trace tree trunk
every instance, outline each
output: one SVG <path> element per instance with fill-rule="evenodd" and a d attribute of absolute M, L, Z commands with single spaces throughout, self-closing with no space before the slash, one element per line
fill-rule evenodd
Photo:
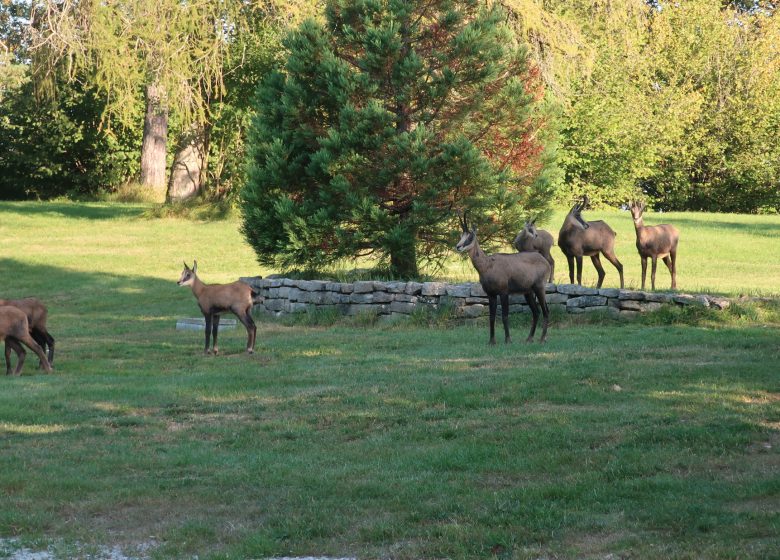
<path fill-rule="evenodd" d="M 160 195 L 160 200 L 163 199 L 166 187 L 166 170 L 168 112 L 162 88 L 157 84 L 148 84 L 146 91 L 146 112 L 144 124 L 141 158 L 141 168 L 140 179 L 142 186 L 151 188 Z"/>
<path fill-rule="evenodd" d="M 171 171 L 166 198 L 166 202 L 173 202 L 187 200 L 201 193 L 205 180 L 208 148 L 208 128 L 203 125 L 193 125 L 188 132 L 183 135 L 179 141 Z"/>
<path fill-rule="evenodd" d="M 416 232 L 411 230 L 404 240 L 404 244 L 392 247 L 390 252 L 391 266 L 391 272 L 394 277 L 404 279 L 410 279 L 417 278 L 419 275 L 417 264 L 416 249 Z"/>

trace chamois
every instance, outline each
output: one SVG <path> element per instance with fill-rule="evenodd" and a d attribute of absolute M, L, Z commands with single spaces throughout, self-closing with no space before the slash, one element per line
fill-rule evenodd
<path fill-rule="evenodd" d="M 545 296 L 545 283 L 550 274 L 550 265 L 541 254 L 534 252 L 506 254 L 502 253 L 487 255 L 480 249 L 475 228 L 469 229 L 465 216 L 459 218 L 462 231 L 461 237 L 455 248 L 460 253 L 467 252 L 479 276 L 480 284 L 488 297 L 490 316 L 490 337 L 489 344 L 495 345 L 495 322 L 498 298 L 501 297 L 502 319 L 505 335 L 505 343 L 511 343 L 508 324 L 509 302 L 509 294 L 522 292 L 531 310 L 533 316 L 531 329 L 526 341 L 531 343 L 537 326 L 540 306 L 543 316 L 543 324 L 540 342 L 545 342 L 549 318 L 549 310 Z"/>
<path fill-rule="evenodd" d="M 551 248 L 554 243 L 553 237 L 549 232 L 535 227 L 536 218 L 530 221 L 526 221 L 523 228 L 514 239 L 513 244 L 519 252 L 538 252 L 545 258 L 550 265 L 550 275 L 548 280 L 551 284 L 554 280 L 554 274 L 555 262 L 551 254 Z"/>
<path fill-rule="evenodd" d="M 8 305 L 19 308 L 26 314 L 32 337 L 45 352 L 48 350 L 47 356 L 49 365 L 53 367 L 54 349 L 55 340 L 49 332 L 47 328 L 47 323 L 48 311 L 46 307 L 39 299 L 32 297 L 15 300 L 0 299 L 0 306 Z M 6 344 L 5 358 L 8 365 L 11 350 Z"/>
<path fill-rule="evenodd" d="M 644 226 L 642 215 L 647 206 L 641 202 L 632 202 L 628 204 L 635 227 L 637 240 L 636 244 L 642 263 L 642 289 L 645 289 L 647 266 L 647 257 L 652 258 L 651 281 L 652 290 L 655 290 L 655 285 L 657 258 L 661 257 L 671 273 L 671 288 L 676 290 L 676 256 L 679 237 L 679 231 L 672 225 L 664 224 L 653 226 Z"/>
<path fill-rule="evenodd" d="M 21 345 L 22 342 L 38 355 L 42 367 L 48 374 L 52 371 L 44 351 L 32 337 L 29 331 L 29 323 L 26 314 L 16 306 L 0 306 L 0 339 L 5 341 L 6 349 L 10 348 L 17 354 L 18 360 L 17 366 L 13 374 L 20 375 L 23 364 L 25 360 L 26 352 Z M 10 359 L 6 359 L 7 368 L 6 375 L 11 375 Z M 11 353 L 7 350 L 7 356 Z"/>
<path fill-rule="evenodd" d="M 220 313 L 231 312 L 236 315 L 247 331 L 247 353 L 253 354 L 256 336 L 256 326 L 251 316 L 253 297 L 258 294 L 246 283 L 239 281 L 228 284 L 219 284 L 207 285 L 200 280 L 197 275 L 197 260 L 191 269 L 185 262 L 180 278 L 177 282 L 179 286 L 190 286 L 201 310 L 205 318 L 205 354 L 210 354 L 210 338 L 213 338 L 213 354 L 218 354 L 217 342 Z"/>
<path fill-rule="evenodd" d="M 562 252 L 566 255 L 568 263 L 570 282 L 574 285 L 574 264 L 576 259 L 577 271 L 577 284 L 582 284 L 582 264 L 583 256 L 590 256 L 598 274 L 597 288 L 601 287 L 605 276 L 605 272 L 600 260 L 599 252 L 617 268 L 620 278 L 620 287 L 624 288 L 623 266 L 617 258 L 614 251 L 614 245 L 616 234 L 606 223 L 600 220 L 587 222 L 581 217 L 581 211 L 587 206 L 588 198 L 584 196 L 582 202 L 575 204 L 567 215 L 559 233 L 558 244 Z"/>

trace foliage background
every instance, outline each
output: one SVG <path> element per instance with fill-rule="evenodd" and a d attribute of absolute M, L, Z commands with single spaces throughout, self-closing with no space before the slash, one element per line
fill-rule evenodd
<path fill-rule="evenodd" d="M 558 116 L 551 121 L 560 149 L 550 150 L 565 174 L 557 184 L 556 201 L 564 205 L 585 192 L 595 204 L 617 205 L 641 192 L 661 209 L 776 213 L 780 207 L 780 149 L 776 140 L 780 127 L 780 26 L 774 3 L 754 0 L 744 2 L 612 0 L 501 0 L 517 38 L 527 45 L 545 86 L 545 97 Z M 106 92 L 98 88 L 99 68 L 74 77 L 67 67 L 47 76 L 48 84 L 28 85 L 40 53 L 30 52 L 30 12 L 46 3 L 4 0 L 0 5 L 0 117 L 2 199 L 107 193 L 138 176 L 132 157 L 143 120 L 137 118 L 124 119 L 128 130 L 104 127 Z M 252 92 L 263 76 L 282 63 L 286 55 L 280 41 L 287 28 L 308 15 L 321 13 L 323 2 L 304 0 L 285 3 L 265 0 L 232 36 L 224 57 L 231 62 L 224 72 L 223 94 L 214 98 L 207 114 L 214 133 L 208 175 L 208 196 L 233 197 L 245 180 L 243 161 Z M 140 106 L 142 90 L 128 91 L 126 107 Z M 40 95 L 47 89 L 58 92 L 55 102 Z M 239 4 L 223 7 L 227 14 L 241 12 Z"/>

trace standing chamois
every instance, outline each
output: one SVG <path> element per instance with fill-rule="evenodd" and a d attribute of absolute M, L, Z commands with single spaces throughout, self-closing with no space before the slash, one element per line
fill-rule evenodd
<path fill-rule="evenodd" d="M 251 316 L 251 312 L 253 305 L 253 297 L 257 295 L 248 284 L 238 281 L 228 284 L 218 284 L 208 285 L 202 282 L 197 276 L 197 264 L 195 260 L 192 269 L 184 262 L 184 268 L 178 281 L 178 286 L 190 286 L 194 295 L 205 318 L 205 353 L 209 354 L 210 338 L 213 338 L 213 354 L 218 354 L 217 340 L 220 314 L 226 312 L 232 312 L 246 328 L 248 336 L 247 345 L 247 353 L 253 354 L 256 335 L 256 326 Z"/>
<path fill-rule="evenodd" d="M 25 360 L 26 352 L 21 345 L 22 342 L 38 355 L 42 367 L 48 374 L 52 371 L 44 351 L 30 335 L 28 319 L 25 313 L 15 306 L 0 306 L 0 341 L 5 340 L 6 354 L 7 375 L 11 374 L 10 349 L 17 353 L 18 361 L 17 366 L 13 374 L 20 375 L 23 364 Z"/>
<path fill-rule="evenodd" d="M 617 258 L 614 251 L 616 233 L 602 220 L 587 222 L 581 217 L 581 211 L 587 206 L 588 198 L 584 196 L 582 202 L 575 204 L 567 215 L 559 233 L 558 245 L 567 258 L 569 269 L 570 282 L 574 285 L 574 263 L 576 259 L 577 273 L 577 284 L 581 285 L 583 256 L 590 256 L 598 274 L 597 288 L 601 287 L 605 276 L 605 272 L 600 260 L 599 253 L 603 254 L 618 270 L 620 278 L 620 287 L 624 288 L 623 266 Z"/>
<path fill-rule="evenodd" d="M 644 226 L 642 214 L 646 208 L 645 204 L 641 202 L 632 202 L 628 204 L 635 226 L 637 239 L 636 244 L 642 263 L 642 291 L 645 287 L 648 257 L 652 258 L 651 281 L 652 290 L 655 290 L 655 285 L 657 258 L 661 257 L 671 273 L 671 288 L 676 290 L 676 256 L 679 237 L 679 231 L 672 225 L 664 224 L 653 226 Z"/>
<path fill-rule="evenodd" d="M 553 284 L 554 278 L 555 261 L 551 255 L 551 248 L 554 243 L 553 237 L 549 232 L 535 227 L 536 218 L 530 221 L 526 221 L 523 228 L 514 239 L 513 244 L 519 252 L 538 252 L 545 258 L 550 265 L 550 275 L 548 281 Z"/>
<path fill-rule="evenodd" d="M 479 247 L 475 228 L 469 229 L 465 216 L 459 218 L 462 231 L 461 237 L 455 248 L 459 253 L 467 252 L 479 276 L 480 284 L 488 297 L 490 316 L 490 337 L 489 344 L 495 345 L 495 323 L 498 297 L 501 297 L 502 318 L 505 334 L 505 343 L 511 343 L 508 324 L 509 302 L 509 294 L 523 293 L 533 315 L 531 330 L 526 341 L 531 343 L 537 326 L 540 306 L 543 316 L 543 324 L 540 342 L 545 342 L 549 318 L 549 311 L 545 295 L 545 283 L 550 274 L 550 265 L 541 254 L 535 252 L 507 254 L 503 253 L 487 255 Z"/>
<path fill-rule="evenodd" d="M 26 314 L 32 337 L 44 351 L 48 350 L 47 356 L 49 365 L 53 367 L 54 349 L 55 340 L 49 332 L 47 328 L 47 323 L 48 311 L 46 307 L 39 299 L 32 297 L 28 297 L 23 299 L 13 300 L 0 299 L 0 306 L 11 306 L 16 307 L 21 310 Z M 11 350 L 6 344 L 5 355 L 7 365 L 9 363 Z"/>

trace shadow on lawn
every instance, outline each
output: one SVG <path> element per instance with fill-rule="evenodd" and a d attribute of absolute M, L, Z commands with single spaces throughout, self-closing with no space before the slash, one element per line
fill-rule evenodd
<path fill-rule="evenodd" d="M 23 215 L 39 216 L 48 215 L 58 215 L 64 217 L 76 219 L 99 220 L 118 218 L 139 218 L 144 216 L 148 208 L 142 205 L 87 203 L 49 202 L 36 204 L 28 202 L 7 202 L 0 202 L 0 212 L 11 212 Z"/>
<path fill-rule="evenodd" d="M 35 264 L 6 258 L 0 260 L 1 298 L 14 299 L 33 296 L 41 299 L 49 309 L 48 322 L 49 329 L 57 341 L 57 348 L 64 351 L 68 346 L 67 338 L 79 339 L 83 345 L 86 338 L 94 336 L 104 338 L 109 335 L 118 341 L 129 335 L 142 334 L 150 329 L 167 329 L 169 323 L 172 334 L 175 326 L 175 317 L 197 317 L 201 315 L 189 288 L 179 287 L 176 283 L 179 275 L 172 275 L 169 280 L 139 275 L 128 275 L 99 272 L 90 273 L 42 264 Z"/>
<path fill-rule="evenodd" d="M 713 216 L 710 221 L 696 219 L 672 217 L 666 220 L 662 214 L 653 214 L 645 225 L 655 225 L 663 223 L 669 223 L 674 225 L 683 230 L 688 229 L 692 230 L 711 229 L 717 231 L 727 230 L 731 233 L 741 233 L 746 235 L 753 236 L 776 238 L 780 238 L 780 222 L 776 223 L 745 223 L 724 219 L 719 216 Z"/>

